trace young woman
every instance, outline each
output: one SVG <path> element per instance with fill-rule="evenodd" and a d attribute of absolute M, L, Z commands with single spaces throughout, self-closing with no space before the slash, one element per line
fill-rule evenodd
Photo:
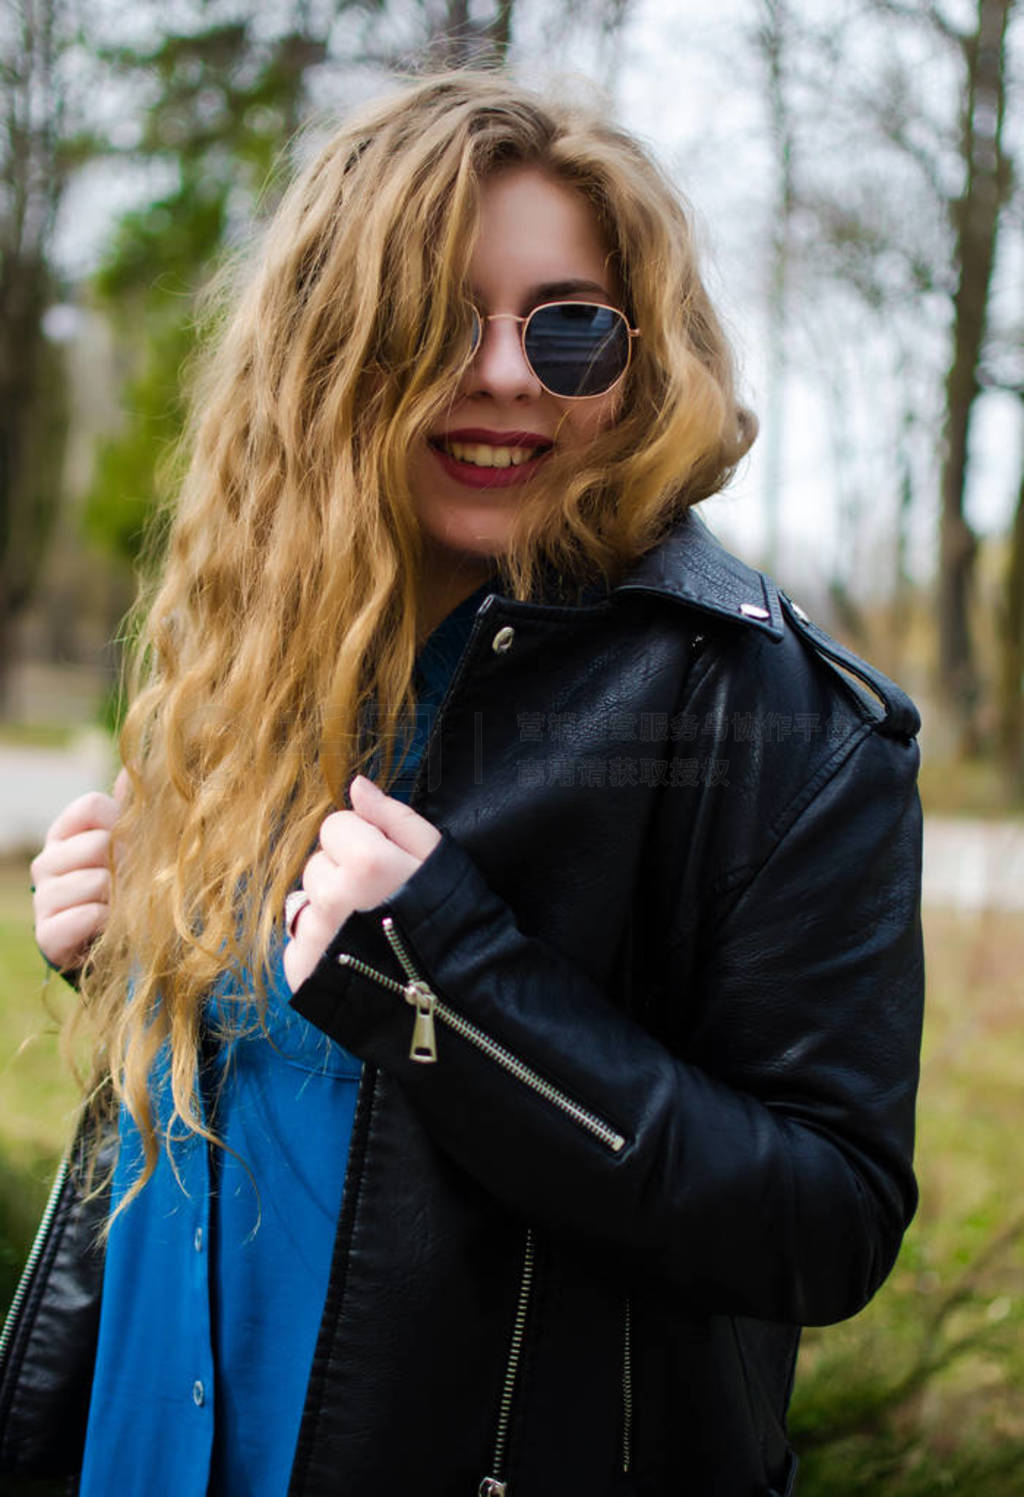
<path fill-rule="evenodd" d="M 724 552 L 690 511 L 726 480 L 753 437 L 676 195 L 636 142 L 604 122 L 490 76 L 449 75 L 421 81 L 344 125 L 286 196 L 197 391 L 188 468 L 141 642 L 117 798 L 86 797 L 59 817 L 34 865 L 38 942 L 53 965 L 82 972 L 75 1026 L 93 1035 L 95 1084 L 69 1172 L 61 1177 L 5 1338 L 0 1443 L 5 1469 L 79 1472 L 82 1493 L 370 1494 L 694 1493 L 750 1497 L 793 1490 L 785 1417 L 801 1324 L 835 1321 L 863 1307 L 887 1274 L 916 1201 L 910 1154 L 921 997 L 916 711 L 900 690 L 833 642 L 767 579 Z"/>

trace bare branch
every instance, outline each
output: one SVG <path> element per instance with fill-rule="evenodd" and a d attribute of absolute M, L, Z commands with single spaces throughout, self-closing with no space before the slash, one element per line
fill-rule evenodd
<path fill-rule="evenodd" d="M 931 0 L 925 0 L 924 4 L 915 5 L 907 0 L 871 0 L 871 8 L 877 13 L 896 19 L 923 25 L 956 46 L 963 46 L 967 38 L 939 9 Z"/>

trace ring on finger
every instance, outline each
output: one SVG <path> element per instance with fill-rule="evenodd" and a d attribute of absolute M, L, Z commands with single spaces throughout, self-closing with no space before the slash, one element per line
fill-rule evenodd
<path fill-rule="evenodd" d="M 284 910 L 286 932 L 289 938 L 294 938 L 298 920 L 302 912 L 311 902 L 309 894 L 303 889 L 290 891 L 286 896 Z"/>

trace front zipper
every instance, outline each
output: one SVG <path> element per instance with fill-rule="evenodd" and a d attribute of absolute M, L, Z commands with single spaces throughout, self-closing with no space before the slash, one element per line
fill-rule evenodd
<path fill-rule="evenodd" d="M 481 1480 L 478 1490 L 478 1497 L 507 1497 L 508 1484 L 503 1475 L 504 1470 L 513 1397 L 521 1357 L 533 1278 L 535 1251 L 533 1228 L 527 1230 L 523 1263 L 515 1314 L 499 1408 L 498 1421 L 490 1474 Z"/>
<path fill-rule="evenodd" d="M 338 954 L 337 960 L 340 965 L 348 966 L 404 998 L 416 1010 L 409 1058 L 426 1064 L 437 1061 L 435 1019 L 439 1019 L 522 1083 L 544 1098 L 616 1154 L 625 1146 L 625 1137 L 606 1122 L 561 1091 L 502 1045 L 439 999 L 415 968 L 391 916 L 385 916 L 382 923 L 386 936 L 409 981 L 401 983 L 347 953 Z"/>
<path fill-rule="evenodd" d="M 4 1360 L 33 1275 L 45 1244 L 69 1170 L 69 1160 L 65 1157 L 60 1163 L 30 1251 L 20 1278 L 0 1335 L 0 1365 Z"/>
<path fill-rule="evenodd" d="M 627 1296 L 625 1303 L 623 1335 L 622 1386 L 623 1437 L 622 1446 L 622 1470 L 625 1475 L 630 1472 L 632 1463 L 632 1433 L 633 1411 L 632 1366 L 632 1332 L 631 1301 Z"/>

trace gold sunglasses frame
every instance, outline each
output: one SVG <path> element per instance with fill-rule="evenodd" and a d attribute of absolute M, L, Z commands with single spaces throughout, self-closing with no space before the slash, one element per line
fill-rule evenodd
<path fill-rule="evenodd" d="M 642 336 L 640 330 L 630 326 L 629 319 L 621 309 L 602 303 L 583 301 L 571 301 L 563 299 L 539 304 L 524 316 L 510 313 L 483 314 L 473 302 L 468 303 L 474 318 L 474 336 L 469 357 L 474 358 L 482 345 L 484 324 L 497 320 L 510 320 L 519 324 L 521 349 L 524 360 L 534 377 L 546 392 L 561 400 L 592 400 L 608 394 L 626 377 L 632 361 L 633 340 Z M 604 389 L 584 395 L 566 395 L 553 390 L 541 379 L 526 350 L 526 328 L 535 315 L 550 308 L 563 306 L 586 307 L 613 313 L 620 318 L 626 329 L 628 337 L 626 364 L 620 374 Z"/>

